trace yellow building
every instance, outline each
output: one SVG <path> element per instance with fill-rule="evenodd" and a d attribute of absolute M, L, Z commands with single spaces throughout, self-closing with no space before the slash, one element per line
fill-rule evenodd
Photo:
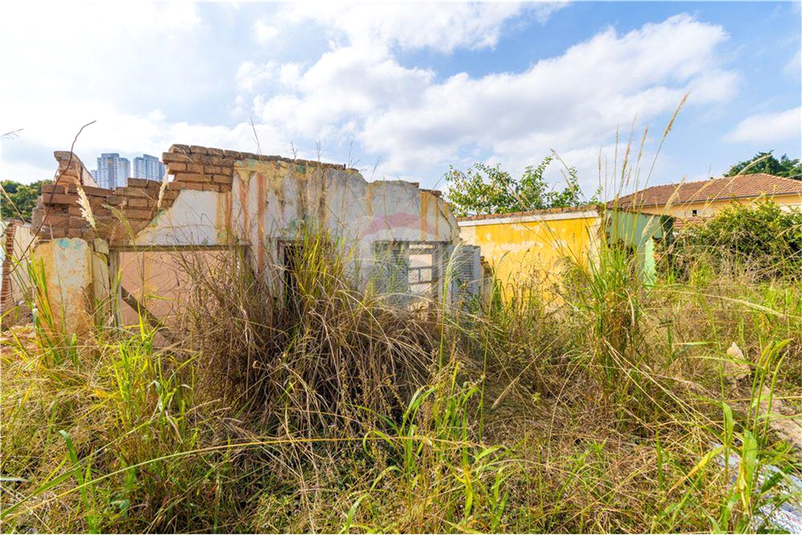
<path fill-rule="evenodd" d="M 802 207 L 802 181 L 765 174 L 750 174 L 693 182 L 649 187 L 611 202 L 608 206 L 650 214 L 668 215 L 683 219 L 699 217 L 704 218 L 712 216 L 732 203 L 750 203 L 762 198 L 768 197 L 781 206 L 789 209 Z"/>
<path fill-rule="evenodd" d="M 564 269 L 565 259 L 569 258 L 585 263 L 596 254 L 599 239 L 604 231 L 603 212 L 596 205 L 578 207 L 465 217 L 458 219 L 461 239 L 467 243 L 481 248 L 482 254 L 492 269 L 496 279 L 504 288 L 525 287 L 528 283 L 540 285 L 555 282 Z"/>
<path fill-rule="evenodd" d="M 598 261 L 602 240 L 620 243 L 632 253 L 639 273 L 645 283 L 650 284 L 655 278 L 655 242 L 664 239 L 666 229 L 671 227 L 674 217 L 607 209 L 594 205 L 587 206 L 466 217 L 458 219 L 461 240 L 479 248 L 505 298 L 517 295 L 539 295 L 546 298 L 555 297 L 550 290 L 554 284 L 562 282 L 565 268 L 574 263 L 586 266 Z"/>

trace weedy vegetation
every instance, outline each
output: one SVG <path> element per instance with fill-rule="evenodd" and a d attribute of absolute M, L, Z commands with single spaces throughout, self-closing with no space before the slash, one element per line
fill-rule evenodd
<path fill-rule="evenodd" d="M 122 327 L 103 322 L 82 338 L 60 335 L 54 313 L 48 309 L 41 267 L 30 265 L 36 324 L 7 330 L 3 336 L 0 468 L 3 531 L 35 532 L 735 532 L 782 529 L 772 518 L 781 505 L 801 501 L 794 479 L 802 468 L 791 434 L 802 411 L 800 366 L 802 295 L 799 282 L 799 219 L 763 204 L 753 211 L 739 208 L 723 213 L 663 254 L 682 260 L 663 264 L 653 285 L 644 283 L 626 250 L 603 242 L 595 263 L 568 258 L 566 276 L 549 288 L 520 288 L 513 297 L 497 290 L 486 306 L 446 307 L 436 299 L 416 311 L 399 307 L 371 286 L 356 288 L 349 249 L 325 231 L 305 231 L 295 277 L 280 292 L 235 249 L 213 259 L 181 253 L 182 266 L 192 283 L 173 325 L 156 325 L 141 314 L 138 323 Z M 732 229 L 740 225 L 754 229 L 754 240 Z"/>

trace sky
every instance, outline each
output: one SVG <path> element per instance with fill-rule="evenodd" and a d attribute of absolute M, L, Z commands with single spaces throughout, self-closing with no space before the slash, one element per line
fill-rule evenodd
<path fill-rule="evenodd" d="M 87 3 L 5 2 L 0 10 L 0 134 L 21 129 L 3 140 L 0 178 L 27 183 L 54 177 L 53 150 L 68 150 L 81 126 L 92 121 L 75 142 L 75 152 L 91 170 L 100 152 L 118 152 L 130 158 L 143 153 L 159 155 L 175 142 L 343 163 L 359 168 L 368 180 L 402 179 L 421 182 L 422 187 L 446 189 L 443 176 L 450 166 L 464 170 L 476 162 L 498 164 L 515 175 L 555 152 L 566 165 L 576 167 L 587 198 L 601 185 L 607 198 L 622 185 L 621 168 L 631 136 L 630 168 L 640 168 L 637 186 L 706 179 L 763 150 L 799 158 L 802 152 L 801 10 L 799 2 L 617 2 L 437 4 Z M 560 164 L 551 165 L 546 177 L 560 190 L 564 185 Z M 688 97 L 663 142 L 665 129 L 686 93 Z M 635 188 L 634 178 L 623 189 Z"/>

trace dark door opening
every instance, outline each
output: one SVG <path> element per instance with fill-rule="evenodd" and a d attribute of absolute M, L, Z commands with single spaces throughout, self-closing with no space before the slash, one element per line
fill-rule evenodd
<path fill-rule="evenodd" d="M 301 311 L 301 300 L 298 276 L 302 267 L 304 252 L 302 243 L 296 242 L 282 242 L 282 264 L 283 272 L 282 277 L 283 285 L 284 303 L 288 310 L 299 315 Z"/>

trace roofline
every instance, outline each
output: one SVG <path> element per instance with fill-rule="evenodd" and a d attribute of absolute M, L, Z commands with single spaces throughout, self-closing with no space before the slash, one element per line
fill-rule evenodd
<path fill-rule="evenodd" d="M 286 157 L 278 155 L 266 155 L 226 149 L 196 145 L 177 144 L 173 143 L 168 149 L 168 153 L 191 155 L 191 154 L 216 156 L 223 157 L 232 158 L 236 161 L 247 163 L 250 160 L 269 162 L 282 162 L 312 167 L 329 168 L 339 169 L 349 171 L 359 171 L 350 167 L 346 164 L 342 164 L 312 160 Z"/>
<path fill-rule="evenodd" d="M 802 196 L 802 189 L 798 192 L 771 193 L 767 192 L 755 195 L 748 195 L 725 197 L 717 197 L 701 200 L 679 201 L 672 201 L 664 203 L 638 204 L 637 207 L 657 207 L 675 205 L 682 205 L 700 203 L 704 203 L 751 198 L 758 198 L 766 196 L 779 197 L 793 195 Z M 631 206 L 635 204 L 631 202 L 620 204 L 615 203 L 617 200 L 607 202 L 607 207 L 614 207 Z M 622 200 L 637 194 L 630 194 L 629 196 L 621 198 Z"/>
<path fill-rule="evenodd" d="M 696 184 L 707 184 L 714 181 L 729 179 L 731 180 L 740 177 L 763 175 L 775 179 L 779 179 L 796 183 L 801 182 L 794 177 L 802 177 L 802 174 L 789 177 L 778 176 L 765 173 L 749 173 L 741 175 L 725 176 L 714 178 L 713 177 L 703 180 L 697 180 L 689 182 L 681 181 L 678 183 L 653 185 L 644 188 L 619 198 L 624 199 L 642 194 L 656 188 L 674 186 L 674 192 L 685 186 Z M 768 194 L 766 192 L 756 195 L 747 195 L 735 197 L 720 198 L 715 200 L 724 200 L 740 198 L 744 198 L 759 197 Z M 772 195 L 791 195 L 797 193 L 778 193 Z M 660 206 L 659 202 L 658 204 L 644 205 L 642 206 Z M 798 193 L 802 193 L 802 187 L 801 185 Z M 700 201 L 688 201 L 691 202 L 702 202 Z M 609 201 L 608 204 L 614 201 Z"/>
<path fill-rule="evenodd" d="M 600 218 L 603 214 L 597 205 L 585 205 L 582 206 L 556 210 L 550 209 L 538 210 L 500 214 L 481 215 L 468 217 L 457 218 L 458 225 L 461 227 L 469 227 L 496 224 L 522 223 L 576 219 Z"/>

